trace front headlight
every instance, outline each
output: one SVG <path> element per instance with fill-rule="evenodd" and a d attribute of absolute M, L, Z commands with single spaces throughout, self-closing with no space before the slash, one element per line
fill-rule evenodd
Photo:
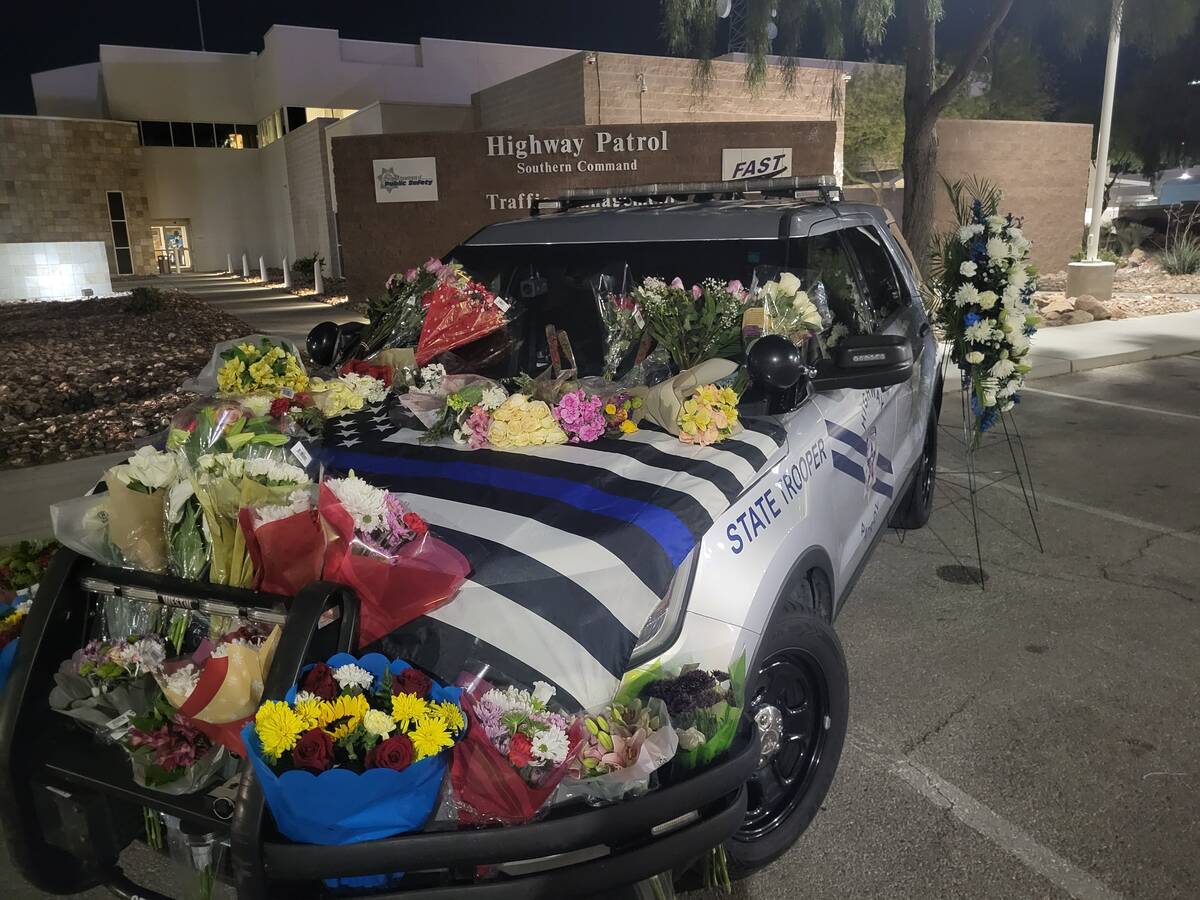
<path fill-rule="evenodd" d="M 675 642 L 681 630 L 696 564 L 696 549 L 692 549 L 678 569 L 664 597 L 651 614 L 643 628 L 630 660 L 629 667 L 634 668 L 662 654 Z"/>

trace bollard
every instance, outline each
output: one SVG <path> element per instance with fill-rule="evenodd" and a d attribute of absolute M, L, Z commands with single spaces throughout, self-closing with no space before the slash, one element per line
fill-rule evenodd
<path fill-rule="evenodd" d="M 292 287 L 292 277 L 288 259 L 285 255 L 282 260 L 284 288 L 289 291 Z"/>
<path fill-rule="evenodd" d="M 323 282 L 323 278 L 320 259 L 318 258 L 314 263 L 314 290 L 317 295 L 322 295 L 324 291 Z"/>
<path fill-rule="evenodd" d="M 265 284 L 267 283 L 267 270 L 264 257 L 260 255 L 259 260 L 260 277 L 262 282 Z"/>
<path fill-rule="evenodd" d="M 249 264 L 247 255 L 244 251 L 242 255 L 242 278 L 248 280 L 250 276 L 249 271 Z"/>
<path fill-rule="evenodd" d="M 233 273 L 232 262 L 232 255 L 227 253 L 226 263 L 226 267 L 225 272 L 231 274 Z"/>

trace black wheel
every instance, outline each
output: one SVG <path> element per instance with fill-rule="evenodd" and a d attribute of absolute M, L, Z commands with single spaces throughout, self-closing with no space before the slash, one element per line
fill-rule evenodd
<path fill-rule="evenodd" d="M 748 708 L 763 736 L 763 753 L 758 770 L 748 784 L 748 814 L 739 832 L 725 845 L 731 877 L 740 878 L 767 865 L 789 849 L 811 822 L 829 790 L 839 761 L 846 732 L 849 697 L 848 673 L 842 648 L 832 627 L 806 610 L 789 606 L 774 616 L 747 680 Z"/>
<path fill-rule="evenodd" d="M 936 483 L 937 461 L 937 419 L 936 412 L 931 412 L 921 453 L 916 472 L 906 494 L 899 500 L 890 517 L 889 524 L 895 528 L 912 530 L 923 527 L 929 520 L 932 510 Z"/>

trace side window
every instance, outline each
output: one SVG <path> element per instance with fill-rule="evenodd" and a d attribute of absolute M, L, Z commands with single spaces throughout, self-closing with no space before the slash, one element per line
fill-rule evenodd
<path fill-rule="evenodd" d="M 788 268 L 798 272 L 804 271 L 804 285 L 814 303 L 820 308 L 822 294 L 832 319 L 832 326 L 842 325 L 853 335 L 869 334 L 875 330 L 877 321 L 874 309 L 861 292 L 854 265 L 837 232 L 793 241 Z"/>
<path fill-rule="evenodd" d="M 842 232 L 857 258 L 863 278 L 863 284 L 879 321 L 885 321 L 903 305 L 905 296 L 892 260 L 881 236 L 868 226 L 855 226 Z"/>

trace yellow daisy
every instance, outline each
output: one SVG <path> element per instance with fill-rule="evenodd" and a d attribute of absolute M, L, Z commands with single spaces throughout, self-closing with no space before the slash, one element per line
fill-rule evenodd
<path fill-rule="evenodd" d="M 368 701 L 364 695 L 359 694 L 351 696 L 345 695 L 337 697 L 334 701 L 322 702 L 318 724 L 328 732 L 334 740 L 339 740 L 352 732 L 358 727 L 369 708 Z"/>
<path fill-rule="evenodd" d="M 266 701 L 258 710 L 255 716 L 255 729 L 261 743 L 264 756 L 273 761 L 277 760 L 282 753 L 294 747 L 300 735 L 305 729 L 304 720 L 284 701 Z"/>
<path fill-rule="evenodd" d="M 428 702 L 412 693 L 399 693 L 392 696 L 392 717 L 402 730 L 406 730 L 428 714 Z"/>
<path fill-rule="evenodd" d="M 621 432 L 626 434 L 635 433 L 638 429 L 637 424 L 631 420 L 627 419 L 621 423 L 619 427 Z"/>
<path fill-rule="evenodd" d="M 446 722 L 438 716 L 426 716 L 418 721 L 415 728 L 408 735 L 413 745 L 418 760 L 435 755 L 443 749 L 451 747 L 454 742 L 448 730 Z"/>
<path fill-rule="evenodd" d="M 442 701 L 431 705 L 429 715 L 440 719 L 445 722 L 448 728 L 455 733 L 461 732 L 466 726 L 464 715 L 458 705 L 452 701 Z"/>

